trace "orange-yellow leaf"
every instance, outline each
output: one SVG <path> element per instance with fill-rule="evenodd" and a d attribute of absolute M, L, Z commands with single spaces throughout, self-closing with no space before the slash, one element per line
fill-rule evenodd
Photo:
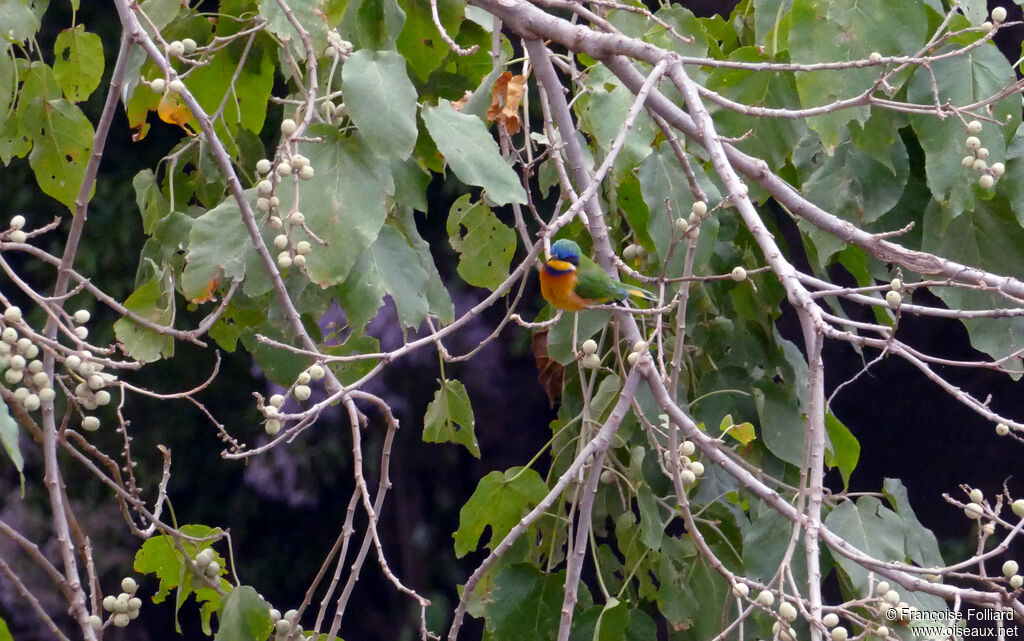
<path fill-rule="evenodd" d="M 186 126 L 192 119 L 192 114 L 188 107 L 180 103 L 177 94 L 167 92 L 160 100 L 157 111 L 161 120 L 167 123 L 177 125 L 191 135 L 193 132 L 190 128 Z"/>
<path fill-rule="evenodd" d="M 511 135 L 519 132 L 521 126 L 518 113 L 520 104 L 522 100 L 527 78 L 523 75 L 512 76 L 511 72 L 506 71 L 496 79 L 492 88 L 492 101 L 487 113 L 487 121 L 497 121 L 504 126 Z"/>

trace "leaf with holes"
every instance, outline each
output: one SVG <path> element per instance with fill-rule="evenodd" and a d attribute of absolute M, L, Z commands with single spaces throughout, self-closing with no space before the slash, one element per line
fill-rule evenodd
<path fill-rule="evenodd" d="M 483 202 L 470 203 L 470 195 L 466 194 L 457 200 L 450 209 L 447 225 L 450 245 L 460 254 L 457 272 L 469 284 L 494 290 L 508 277 L 510 264 L 516 248 L 516 234 L 512 229 L 504 225 Z"/>
<path fill-rule="evenodd" d="M 65 29 L 57 36 L 54 46 L 55 61 L 53 67 L 55 76 L 67 99 L 72 102 L 80 102 L 86 100 L 98 86 L 104 69 L 104 59 L 102 42 L 98 34 L 86 32 L 84 26 L 80 24 L 72 28 Z"/>

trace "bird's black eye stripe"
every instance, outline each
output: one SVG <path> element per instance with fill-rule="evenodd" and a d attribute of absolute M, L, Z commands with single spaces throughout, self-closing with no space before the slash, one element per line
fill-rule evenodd
<path fill-rule="evenodd" d="M 574 266 L 577 267 L 579 266 L 579 257 L 574 255 L 570 255 L 565 258 L 565 261 L 568 262 Z"/>

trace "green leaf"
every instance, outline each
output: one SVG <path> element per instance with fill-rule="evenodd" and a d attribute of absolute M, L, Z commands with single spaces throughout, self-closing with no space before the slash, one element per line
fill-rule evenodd
<path fill-rule="evenodd" d="M 372 50 L 394 50 L 406 19 L 405 13 L 395 0 L 362 0 L 356 12 L 356 26 L 360 48 Z"/>
<path fill-rule="evenodd" d="M 464 386 L 459 380 L 439 380 L 441 386 L 428 406 L 424 418 L 424 429 L 423 438 L 424 442 L 440 443 L 449 442 L 463 444 L 475 457 L 480 458 L 479 446 L 475 434 L 475 421 L 470 400 Z"/>
<path fill-rule="evenodd" d="M 491 472 L 481 479 L 471 497 L 460 510 L 459 527 L 453 535 L 456 555 L 460 558 L 477 549 L 485 528 L 490 527 L 491 535 L 487 545 L 492 551 L 527 512 L 538 504 L 548 494 L 548 488 L 538 473 L 530 468 L 513 467 L 503 473 L 497 471 Z"/>
<path fill-rule="evenodd" d="M 877 51 L 886 56 L 916 54 L 928 38 L 928 24 L 923 3 L 894 0 L 863 0 L 852 3 L 838 3 L 827 0 L 794 0 L 789 16 L 791 26 L 788 41 L 792 62 L 803 63 L 866 59 L 871 52 Z M 857 96 L 872 86 L 881 73 L 877 67 L 855 69 L 810 71 L 797 74 L 796 84 L 803 108 L 814 107 Z M 808 123 L 820 136 L 829 154 L 839 142 L 840 128 L 851 119 L 863 124 L 870 115 L 867 106 L 859 106 L 809 118 Z M 902 83 L 901 75 L 889 79 L 890 84 L 897 87 Z"/>
<path fill-rule="evenodd" d="M 858 464 L 860 452 L 860 445 L 858 440 L 842 422 L 829 411 L 825 416 L 825 425 L 828 437 L 828 447 L 826 451 L 825 463 L 829 468 L 838 467 L 844 483 L 844 488 L 849 488 L 849 480 L 852 473 Z"/>
<path fill-rule="evenodd" d="M 648 233 L 652 237 L 667 276 L 677 277 L 682 275 L 686 252 L 679 244 L 681 236 L 674 228 L 673 219 L 689 216 L 694 199 L 687 178 L 669 145 L 663 143 L 658 150 L 647 157 L 640 166 L 638 176 L 644 201 L 650 213 Z M 708 262 L 715 248 L 720 223 L 718 215 L 709 216 L 702 224 L 694 260 L 694 271 L 699 274 L 708 269 Z M 707 177 L 695 158 L 690 160 L 700 185 L 707 195 L 710 203 L 714 203 L 720 198 L 718 189 Z M 676 239 L 676 248 L 672 248 L 672 238 Z M 671 256 L 671 264 L 663 264 Z"/>
<path fill-rule="evenodd" d="M 27 88 L 23 90 L 18 110 L 27 134 L 34 141 L 29 160 L 41 190 L 74 211 L 74 202 L 82 183 L 91 151 L 94 131 L 91 123 L 78 107 L 61 98 L 48 100 L 41 97 L 29 100 L 25 105 Z"/>
<path fill-rule="evenodd" d="M 396 44 L 399 53 L 403 56 L 418 79 L 425 82 L 429 76 L 441 63 L 450 52 L 450 48 L 440 35 L 432 20 L 430 3 L 416 0 L 399 0 L 399 4 L 406 14 L 406 21 Z M 466 4 L 464 0 L 438 0 L 437 7 L 440 21 L 450 35 L 458 34 Z"/>
<path fill-rule="evenodd" d="M 494 641 L 508 641 L 539 640 L 553 638 L 558 626 L 563 597 L 563 588 L 565 580 L 565 571 L 548 574 L 531 565 L 523 563 L 503 568 L 496 577 L 490 601 L 485 604 L 486 623 Z"/>
<path fill-rule="evenodd" d="M 168 535 L 158 535 L 144 541 L 135 556 L 134 563 L 135 571 L 146 574 L 155 574 L 159 580 L 159 590 L 152 598 L 154 603 L 161 603 L 173 588 L 178 587 L 182 579 L 187 579 L 183 558 L 173 538 Z M 220 529 L 198 524 L 189 524 L 181 527 L 182 534 L 195 538 L 218 537 L 221 533 Z M 182 539 L 181 544 L 189 555 L 194 556 L 201 549 L 209 545 L 198 545 Z M 224 561 L 218 555 L 217 561 Z"/>
<path fill-rule="evenodd" d="M 0 641 L 14 641 L 11 633 L 6 623 L 2 617 L 0 617 Z"/>
<path fill-rule="evenodd" d="M 574 360 L 573 332 L 574 322 L 576 326 L 576 336 L 577 342 L 581 342 L 593 336 L 608 324 L 611 317 L 611 312 L 607 310 L 583 310 L 574 314 L 563 314 L 561 318 L 548 333 L 547 344 L 548 355 L 561 365 L 566 365 Z"/>
<path fill-rule="evenodd" d="M 422 115 L 431 137 L 457 177 L 465 184 L 482 187 L 486 192 L 487 200 L 500 205 L 512 203 L 526 204 L 526 195 L 517 175 L 500 154 L 498 146 L 481 120 L 473 116 L 460 113 L 446 100 L 441 100 L 437 106 L 423 108 Z"/>
<path fill-rule="evenodd" d="M 315 54 L 321 53 L 326 46 L 327 21 L 324 11 L 324 0 L 288 0 L 287 5 L 295 19 L 307 33 L 312 43 Z M 261 0 L 260 5 L 260 14 L 267 22 L 266 28 L 283 41 L 287 41 L 292 54 L 300 60 L 305 60 L 306 52 L 299 34 L 277 0 Z M 228 85 L 220 85 L 221 89 Z"/>
<path fill-rule="evenodd" d="M 248 48 L 245 42 L 237 41 L 218 51 L 207 64 L 195 68 L 184 81 L 204 110 L 209 114 L 214 114 L 220 109 L 220 116 L 215 124 L 224 139 L 233 141 L 239 126 L 258 134 L 263 128 L 267 112 L 267 106 L 274 84 L 274 50 L 265 34 L 254 39 Z M 276 2 L 272 0 L 269 4 L 276 6 Z"/>
<path fill-rule="evenodd" d="M 159 270 L 154 267 L 154 274 L 150 279 L 135 290 L 124 302 L 125 308 L 149 320 L 166 326 L 172 324 L 174 317 L 174 298 L 173 275 L 169 269 Z M 153 362 L 165 357 L 170 358 L 174 353 L 174 339 L 138 324 L 126 316 L 115 322 L 114 329 L 117 339 L 132 358 L 144 362 Z"/>
<path fill-rule="evenodd" d="M 799 466 L 802 460 L 805 425 L 797 400 L 791 387 L 778 385 L 769 380 L 759 387 L 755 387 L 752 391 L 760 422 L 762 440 L 770 452 L 783 461 Z"/>
<path fill-rule="evenodd" d="M 731 415 L 728 414 L 723 417 L 719 427 L 720 432 L 728 435 L 743 445 L 747 445 L 751 442 L 756 439 L 756 432 L 753 424 L 746 422 L 739 424 L 735 424 Z"/>
<path fill-rule="evenodd" d="M 65 29 L 58 34 L 54 44 L 55 59 L 53 68 L 55 77 L 62 89 L 66 98 L 73 103 L 86 100 L 99 85 L 104 68 L 104 53 L 100 36 L 94 33 L 86 32 L 84 25 L 79 24 L 72 28 Z"/>
<path fill-rule="evenodd" d="M 793 523 L 773 509 L 759 504 L 757 513 L 752 505 L 749 526 L 744 528 L 742 542 L 743 566 L 745 575 L 755 580 L 767 583 L 774 577 L 785 559 L 794 527 Z M 801 553 L 791 556 L 792 570 L 797 580 L 802 580 L 806 575 L 806 558 Z M 803 536 L 801 532 L 799 545 L 803 542 Z"/>
<path fill-rule="evenodd" d="M 607 154 L 614 139 L 618 136 L 624 120 L 635 99 L 635 95 L 630 91 L 605 66 L 599 65 L 590 69 L 584 80 L 590 96 L 581 115 L 581 123 L 583 130 L 591 135 L 603 153 Z M 626 137 L 613 168 L 615 175 L 621 175 L 627 172 L 651 153 L 651 144 L 655 131 L 654 122 L 646 112 L 642 110 Z"/>
<path fill-rule="evenodd" d="M 7 0 L 0 3 L 0 25 L 3 25 L 4 35 L 4 40 L 8 42 L 23 42 L 33 37 L 40 28 L 39 20 L 31 9 L 26 5 L 25 0 Z"/>
<path fill-rule="evenodd" d="M 897 513 L 904 521 L 905 533 L 905 544 L 908 558 L 921 567 L 941 567 L 946 565 L 943 559 L 935 534 L 919 522 L 909 500 L 907 490 L 900 479 L 886 478 L 883 483 L 883 491 L 887 499 Z"/>
<path fill-rule="evenodd" d="M 641 539 L 646 547 L 654 551 L 659 551 L 666 524 L 662 519 L 659 507 L 650 486 L 642 482 L 637 488 L 637 504 L 641 519 L 640 523 Z"/>
<path fill-rule="evenodd" d="M 774 167 L 781 166 L 808 130 L 802 120 L 772 117 L 754 117 L 729 109 L 721 109 L 714 116 L 716 128 L 720 135 L 737 138 L 736 146 L 747 153 L 761 158 Z M 794 109 L 800 106 L 793 74 L 789 72 L 773 72 L 765 70 L 735 69 L 722 67 L 715 70 L 707 79 L 707 88 L 742 104 L 758 107 L 781 109 Z M 771 62 L 771 57 L 763 53 L 759 47 L 741 47 L 730 54 L 729 59 L 736 62 L 755 63 Z"/>
<path fill-rule="evenodd" d="M 904 562 L 906 558 L 904 542 L 905 538 L 904 520 L 891 510 L 882 505 L 877 497 L 863 496 L 857 500 L 856 505 L 851 501 L 844 501 L 829 513 L 825 520 L 826 526 L 836 534 L 857 548 L 882 562 Z M 850 579 L 853 586 L 863 594 L 867 593 L 869 571 L 858 563 L 840 554 L 835 554 L 835 561 Z"/>
<path fill-rule="evenodd" d="M 508 277 L 510 264 L 514 254 L 517 242 L 515 232 L 501 222 L 483 202 L 470 203 L 471 195 L 467 194 L 458 199 L 451 207 L 447 221 L 447 228 L 450 244 L 460 255 L 457 272 L 469 284 L 494 290 Z"/>
<path fill-rule="evenodd" d="M 333 361 L 328 364 L 343 385 L 349 385 L 359 380 L 371 371 L 378 363 L 377 359 L 368 358 L 363 360 L 345 361 Z M 380 352 L 379 340 L 373 337 L 351 334 L 341 346 L 332 345 L 324 351 L 332 356 L 350 356 Z"/>
<path fill-rule="evenodd" d="M 339 301 L 346 313 L 349 322 L 355 331 L 362 332 L 366 325 L 376 314 L 383 302 L 383 296 L 388 293 L 396 304 L 399 320 L 404 326 L 412 328 L 418 327 L 426 317 L 430 308 L 426 293 L 429 276 L 418 261 L 418 256 L 399 231 L 385 224 L 376 240 L 359 258 L 338 290 Z"/>
<path fill-rule="evenodd" d="M 213 641 L 260 641 L 266 638 L 272 630 L 269 604 L 252 587 L 245 585 L 233 588 L 223 600 L 222 606 L 218 614 L 219 628 Z"/>
<path fill-rule="evenodd" d="M 247 260 L 254 252 L 248 231 L 241 219 L 241 213 L 234 199 L 229 199 L 197 218 L 191 229 L 185 267 L 181 279 L 182 294 L 189 300 L 203 300 L 208 296 L 210 283 L 215 279 L 242 279 L 246 273 Z"/>
<path fill-rule="evenodd" d="M 927 68 L 916 70 L 908 88 L 908 99 L 919 104 L 934 104 L 933 90 L 937 88 L 939 103 L 960 106 L 987 99 L 1015 81 L 1014 73 L 1006 60 L 995 46 L 986 44 L 959 55 L 938 60 Z M 960 145 L 967 135 L 959 118 L 949 117 L 942 119 L 929 115 L 913 114 L 910 120 L 925 155 L 925 166 L 928 186 L 935 200 L 946 205 L 946 218 L 956 218 L 961 212 L 973 210 L 977 201 L 972 188 L 977 178 L 975 171 L 962 167 L 961 160 L 968 150 Z M 1012 96 L 994 103 L 994 112 L 985 112 L 1002 125 L 986 124 L 977 136 L 990 153 L 989 164 L 1005 158 L 1006 143 L 1021 121 L 1019 98 Z M 948 54 L 955 46 L 949 45 L 937 51 L 936 55 Z"/>
<path fill-rule="evenodd" d="M 146 0 L 140 4 L 140 8 L 146 15 L 149 21 L 152 22 L 156 29 L 162 29 L 173 21 L 181 11 L 182 7 L 180 0 Z"/>
<path fill-rule="evenodd" d="M 311 281 L 323 287 L 343 282 L 358 259 L 377 239 L 388 213 L 388 199 L 394 195 L 395 188 L 388 163 L 371 151 L 360 135 L 340 139 L 335 127 L 317 126 L 309 129 L 310 136 L 324 136 L 325 142 L 300 144 L 300 152 L 307 156 L 316 172 L 316 180 L 299 182 L 300 208 L 305 214 L 306 224 L 326 245 L 321 245 L 312 239 L 313 250 L 307 257 L 306 270 Z M 289 211 L 293 200 L 292 189 L 278 189 L 282 211 Z M 296 242 L 303 239 L 303 232 L 295 232 L 293 238 Z"/>
<path fill-rule="evenodd" d="M 922 250 L 981 269 L 1016 278 L 1024 278 L 1024 255 L 1020 252 L 1024 244 L 1024 231 L 1012 211 L 1013 205 L 999 191 L 991 201 L 977 201 L 970 216 L 960 216 L 947 223 L 948 209 L 933 203 L 924 213 Z M 988 318 L 960 319 L 968 331 L 972 347 L 999 360 L 1017 352 L 1024 343 L 1024 318 L 1013 316 L 1008 318 Z M 951 309 L 999 309 L 1007 306 L 1007 300 L 995 290 L 972 290 L 956 287 L 938 287 L 931 290 Z"/>
<path fill-rule="evenodd" d="M 17 423 L 10 414 L 6 403 L 0 401 L 0 442 L 21 478 L 22 488 L 24 492 L 24 477 L 23 473 L 24 465 L 24 459 L 20 450 L 19 441 L 19 431 Z"/>
<path fill-rule="evenodd" d="M 396 52 L 360 50 L 354 53 L 344 64 L 342 71 L 342 88 L 348 113 L 370 148 L 383 157 L 391 156 L 404 161 L 411 153 L 417 139 L 416 108 L 417 93 L 406 73 L 406 60 Z"/>

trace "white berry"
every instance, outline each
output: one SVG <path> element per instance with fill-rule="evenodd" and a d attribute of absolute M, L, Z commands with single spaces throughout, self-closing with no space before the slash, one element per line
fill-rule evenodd
<path fill-rule="evenodd" d="M 87 416 L 82 419 L 81 425 L 84 430 L 89 431 L 95 431 L 99 428 L 100 424 L 99 418 L 92 416 Z"/>
<path fill-rule="evenodd" d="M 22 215 L 16 215 L 11 218 L 9 225 L 10 229 L 17 231 L 23 229 L 26 223 L 26 218 Z"/>
<path fill-rule="evenodd" d="M 168 47 L 168 53 L 172 56 L 178 57 L 183 54 L 185 49 L 184 44 L 180 41 L 175 40 L 170 43 Z"/>
<path fill-rule="evenodd" d="M 977 488 L 973 488 L 969 493 L 970 500 L 975 503 L 981 503 L 984 498 L 983 492 Z"/>
<path fill-rule="evenodd" d="M 311 380 L 311 375 L 306 371 L 298 375 L 296 380 L 297 384 L 302 385 L 308 385 Z"/>
<path fill-rule="evenodd" d="M 31 412 L 38 410 L 41 404 L 41 398 L 36 394 L 28 394 L 22 403 L 26 411 Z"/>
<path fill-rule="evenodd" d="M 999 6 L 992 9 L 991 14 L 992 22 L 997 23 L 1001 23 L 1005 21 L 1007 16 L 1007 10 L 1003 7 Z"/>
<path fill-rule="evenodd" d="M 980 187 L 984 189 L 993 189 L 995 182 L 995 180 L 992 175 L 986 174 L 980 177 L 978 182 Z"/>
<path fill-rule="evenodd" d="M 691 213 L 696 215 L 700 217 L 704 216 L 707 212 L 708 208 L 706 202 L 702 201 L 695 201 L 691 208 Z"/>
<path fill-rule="evenodd" d="M 258 161 L 256 165 L 256 169 L 259 174 L 264 175 L 268 174 L 272 168 L 272 164 L 269 159 L 263 158 Z"/>
<path fill-rule="evenodd" d="M 268 226 L 273 229 L 278 230 L 283 229 L 283 221 L 280 217 L 276 216 L 271 216 L 268 220 Z"/>
<path fill-rule="evenodd" d="M 1019 517 L 1024 517 L 1024 499 L 1017 499 L 1012 503 L 1011 508 L 1014 514 Z"/>
<path fill-rule="evenodd" d="M 990 171 L 994 177 L 998 178 L 1002 176 L 1005 172 L 1005 165 L 1000 162 L 996 162 L 991 165 Z"/>
<path fill-rule="evenodd" d="M 172 92 L 178 94 L 182 94 L 186 92 L 186 87 L 184 83 L 179 79 L 173 79 L 168 85 L 168 89 Z"/>
<path fill-rule="evenodd" d="M 768 590 L 764 590 L 759 593 L 756 599 L 757 603 L 758 603 L 766 607 L 770 607 L 774 604 L 775 598 L 773 593 Z"/>
<path fill-rule="evenodd" d="M 284 403 L 286 399 L 283 395 L 279 394 L 273 394 L 269 399 L 269 405 L 276 408 L 280 408 Z"/>
<path fill-rule="evenodd" d="M 891 290 L 886 293 L 885 298 L 888 305 L 893 308 L 899 307 L 902 301 L 902 297 L 900 293 L 896 291 Z"/>
<path fill-rule="evenodd" d="M 287 269 L 291 267 L 293 263 L 292 259 L 288 252 L 286 251 L 280 253 L 277 259 L 277 263 L 279 268 L 283 269 Z"/>
<path fill-rule="evenodd" d="M 276 166 L 275 170 L 278 175 L 283 177 L 292 175 L 292 168 L 290 164 L 282 162 Z"/>
<path fill-rule="evenodd" d="M 873 63 L 878 63 L 882 61 L 882 56 L 878 51 L 874 51 L 869 54 L 869 60 Z"/>
<path fill-rule="evenodd" d="M 839 622 L 839 617 L 834 613 L 828 613 L 822 617 L 822 622 L 826 627 L 831 628 L 835 627 Z"/>
<path fill-rule="evenodd" d="M 10 238 L 12 242 L 17 243 L 23 243 L 27 241 L 27 233 L 23 231 L 19 230 L 14 231 L 10 232 Z"/>
<path fill-rule="evenodd" d="M 640 353 L 636 352 L 632 352 L 627 355 L 626 361 L 630 366 L 635 365 L 638 361 L 640 357 Z"/>
<path fill-rule="evenodd" d="M 131 577 L 125 577 L 121 583 L 121 589 L 125 592 L 130 594 L 134 594 L 137 590 L 138 586 L 135 580 Z"/>
<path fill-rule="evenodd" d="M 305 218 L 303 212 L 299 211 L 294 211 L 289 216 L 289 221 L 292 225 L 296 226 L 300 226 L 304 224 Z"/>
<path fill-rule="evenodd" d="M 591 369 L 596 368 L 600 366 L 601 358 L 595 353 L 584 355 L 582 362 L 583 367 Z"/>
<path fill-rule="evenodd" d="M 260 195 L 265 197 L 270 195 L 273 190 L 273 184 L 268 180 L 261 180 L 257 185 L 257 191 Z"/>
<path fill-rule="evenodd" d="M 294 397 L 299 401 L 305 401 L 310 397 L 311 393 L 311 388 L 307 385 L 297 385 L 293 392 Z"/>
<path fill-rule="evenodd" d="M 733 594 L 738 597 L 743 598 L 747 597 L 749 593 L 749 586 L 744 583 L 738 583 L 733 586 L 732 591 Z"/>
<path fill-rule="evenodd" d="M 297 124 L 293 119 L 287 118 L 282 121 L 280 127 L 282 134 L 286 136 L 291 136 L 297 129 Z"/>
<path fill-rule="evenodd" d="M 74 312 L 73 317 L 74 322 L 81 325 L 90 321 L 91 315 L 89 311 L 84 309 L 81 309 Z"/>
<path fill-rule="evenodd" d="M 307 370 L 312 380 L 319 380 L 323 379 L 326 373 L 323 367 L 318 364 L 314 364 Z"/>
<path fill-rule="evenodd" d="M 310 252 L 311 254 L 312 246 L 309 241 L 302 240 L 296 243 L 296 253 L 303 256 L 308 255 Z"/>
<path fill-rule="evenodd" d="M 281 426 L 281 422 L 276 419 L 271 419 L 266 422 L 264 428 L 266 433 L 270 436 L 276 436 L 280 432 Z"/>
<path fill-rule="evenodd" d="M 972 502 L 965 505 L 964 512 L 968 518 L 976 520 L 981 518 L 983 514 L 983 508 L 977 503 Z"/>
<path fill-rule="evenodd" d="M 981 145 L 980 139 L 975 136 L 970 136 L 966 138 L 965 144 L 969 150 L 977 150 Z"/>
<path fill-rule="evenodd" d="M 183 50 L 185 54 L 189 54 L 194 53 L 197 47 L 197 44 L 194 39 L 188 38 L 184 38 L 181 42 L 183 46 Z"/>
<path fill-rule="evenodd" d="M 19 323 L 22 319 L 22 312 L 20 308 L 16 306 L 10 306 L 5 310 L 4 314 L 4 318 L 7 322 L 12 323 Z"/>
<path fill-rule="evenodd" d="M 732 269 L 730 276 L 734 281 L 739 282 L 746 280 L 747 276 L 747 272 L 743 266 L 737 266 Z"/>
<path fill-rule="evenodd" d="M 315 176 L 315 172 L 312 166 L 306 165 L 301 168 L 298 173 L 299 177 L 304 180 L 310 180 Z"/>
<path fill-rule="evenodd" d="M 967 125 L 966 129 L 969 134 L 974 135 L 980 133 L 982 130 L 982 124 L 977 120 L 971 120 Z"/>
<path fill-rule="evenodd" d="M 797 610 L 790 602 L 784 602 L 780 604 L 778 612 L 780 617 L 787 622 L 793 622 L 797 617 Z"/>
<path fill-rule="evenodd" d="M 832 629 L 831 633 L 831 637 L 832 641 L 846 641 L 848 637 L 848 631 L 845 627 L 839 626 Z"/>
<path fill-rule="evenodd" d="M 973 165 L 976 156 L 971 155 L 967 155 L 962 158 L 961 165 L 965 168 L 971 168 Z"/>
<path fill-rule="evenodd" d="M 285 249 L 288 245 L 288 236 L 282 234 L 275 237 L 273 243 L 276 249 L 281 250 Z"/>

